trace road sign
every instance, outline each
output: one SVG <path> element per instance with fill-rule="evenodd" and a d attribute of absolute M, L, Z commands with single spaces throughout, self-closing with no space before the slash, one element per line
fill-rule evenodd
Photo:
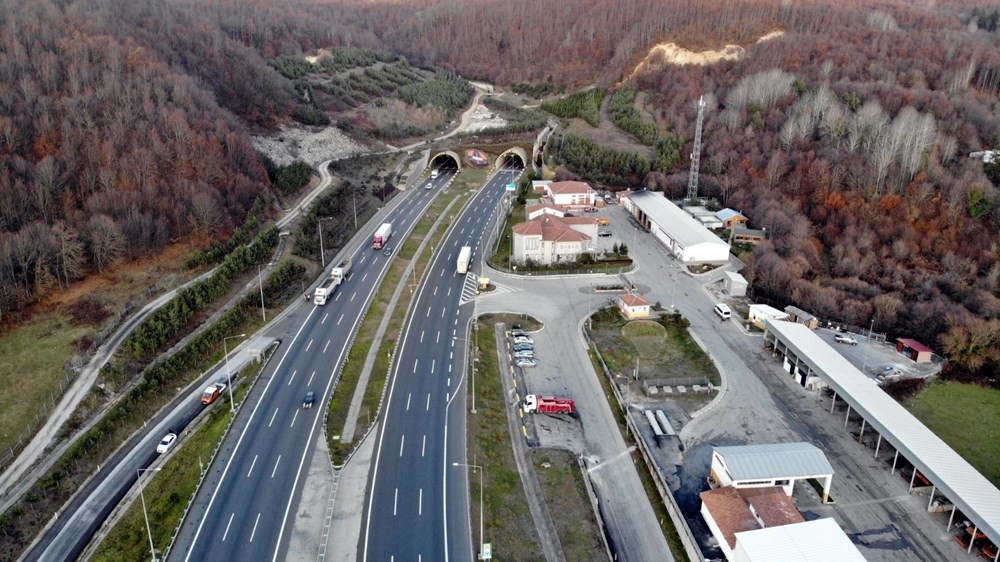
<path fill-rule="evenodd" d="M 515 183 L 511 183 L 506 185 L 506 191 L 516 191 L 517 187 Z"/>
<path fill-rule="evenodd" d="M 492 560 L 492 543 L 482 543 L 482 560 Z"/>

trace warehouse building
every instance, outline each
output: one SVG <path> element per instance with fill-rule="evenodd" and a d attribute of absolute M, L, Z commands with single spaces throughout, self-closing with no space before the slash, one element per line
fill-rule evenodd
<path fill-rule="evenodd" d="M 828 501 L 833 475 L 833 469 L 822 451 L 809 443 L 790 443 L 716 447 L 713 450 L 709 483 L 721 486 L 732 486 L 738 489 L 769 487 L 780 487 L 787 496 L 792 496 L 796 481 L 814 479 L 821 482 L 823 487 L 822 497 L 824 502 Z"/>
<path fill-rule="evenodd" d="M 643 190 L 628 194 L 623 199 L 623 204 L 627 210 L 684 265 L 694 265 L 703 264 L 718 265 L 727 263 L 729 258 L 729 246 L 682 209 L 658 193 Z"/>

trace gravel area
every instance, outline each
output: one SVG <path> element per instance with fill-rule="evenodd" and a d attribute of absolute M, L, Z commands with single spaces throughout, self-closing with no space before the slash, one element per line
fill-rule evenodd
<path fill-rule="evenodd" d="M 369 152 L 368 148 L 352 140 L 335 127 L 329 127 L 319 130 L 309 128 L 281 126 L 277 135 L 267 137 L 259 136 L 251 137 L 254 148 L 270 157 L 274 163 L 280 166 L 288 165 L 297 160 L 302 160 L 313 167 L 327 160 L 341 158 Z"/>

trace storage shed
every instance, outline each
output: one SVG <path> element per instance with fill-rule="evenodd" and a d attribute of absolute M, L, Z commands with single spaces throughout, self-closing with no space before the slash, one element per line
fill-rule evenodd
<path fill-rule="evenodd" d="M 805 325 L 809 328 L 813 330 L 817 329 L 819 325 L 819 320 L 814 316 L 795 306 L 789 305 L 784 308 L 784 312 L 788 314 L 789 316 L 788 320 Z"/>
<path fill-rule="evenodd" d="M 746 279 L 740 274 L 736 272 L 725 271 L 723 281 L 725 290 L 728 295 L 736 297 L 741 297 L 746 295 L 748 283 Z"/>
<path fill-rule="evenodd" d="M 897 339 L 897 351 L 908 358 L 918 363 L 927 363 L 932 361 L 933 351 L 929 348 L 913 339 L 903 338 Z"/>
<path fill-rule="evenodd" d="M 619 297 L 619 307 L 623 315 L 630 319 L 643 318 L 648 318 L 650 314 L 650 303 L 640 295 L 624 294 Z"/>
<path fill-rule="evenodd" d="M 749 306 L 748 321 L 760 328 L 765 328 L 768 323 L 777 320 L 784 320 L 788 319 L 789 315 L 766 304 L 753 304 Z"/>

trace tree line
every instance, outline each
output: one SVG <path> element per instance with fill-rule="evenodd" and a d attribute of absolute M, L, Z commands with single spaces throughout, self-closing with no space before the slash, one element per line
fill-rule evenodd
<path fill-rule="evenodd" d="M 565 119 L 574 118 L 581 118 L 593 127 L 597 127 L 600 122 L 600 108 L 606 91 L 598 87 L 573 93 L 560 99 L 540 104 L 542 109 L 552 114 Z"/>

